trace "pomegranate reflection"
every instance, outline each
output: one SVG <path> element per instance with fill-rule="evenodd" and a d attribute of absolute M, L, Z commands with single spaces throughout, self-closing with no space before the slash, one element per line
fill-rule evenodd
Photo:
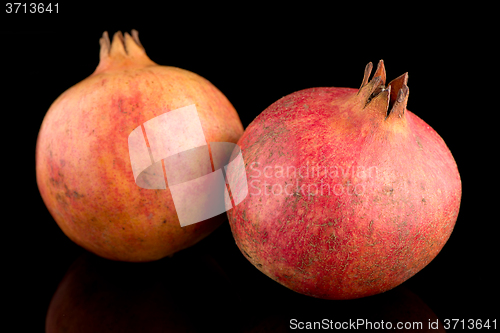
<path fill-rule="evenodd" d="M 229 225 L 217 232 L 200 247 L 195 247 L 178 253 L 171 257 L 148 263 L 130 263 L 111 261 L 86 253 L 77 259 L 68 270 L 55 293 L 49 307 L 46 319 L 46 333 L 78 332 L 207 332 L 211 331 L 226 332 L 291 332 L 294 324 L 328 320 L 337 323 L 361 319 L 379 323 L 390 321 L 394 328 L 398 323 L 422 322 L 422 330 L 413 330 L 421 332 L 429 331 L 429 323 L 438 323 L 438 329 L 432 332 L 444 332 L 435 314 L 418 296 L 403 286 L 381 294 L 360 299 L 341 301 L 319 299 L 301 295 L 275 283 L 253 268 L 251 264 L 241 258 L 235 243 L 227 244 L 230 234 Z"/>
<path fill-rule="evenodd" d="M 239 301 L 224 273 L 214 259 L 208 255 L 192 255 L 188 253 L 148 263 L 128 263 L 111 261 L 86 253 L 74 262 L 62 280 L 50 303 L 46 319 L 46 333 L 65 332 L 126 332 L 200 332 L 212 329 L 230 330 L 238 324 L 235 310 Z"/>

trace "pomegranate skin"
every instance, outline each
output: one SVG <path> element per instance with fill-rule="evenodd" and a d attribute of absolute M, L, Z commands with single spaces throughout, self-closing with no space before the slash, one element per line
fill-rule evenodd
<path fill-rule="evenodd" d="M 197 74 L 178 68 L 158 65 L 149 59 L 138 39 L 137 32 L 132 30 L 132 35 L 116 33 L 111 44 L 106 32 L 101 40 L 100 63 L 92 75 L 67 90 L 54 101 L 43 120 L 38 137 L 36 149 L 36 174 L 38 187 L 43 200 L 52 216 L 65 234 L 77 244 L 102 257 L 114 260 L 139 262 L 156 260 L 193 245 L 216 229 L 226 218 L 224 214 L 181 228 L 169 189 L 163 190 L 143 189 L 135 183 L 128 148 L 128 136 L 138 126 L 159 115 L 188 105 L 195 104 L 207 142 L 236 142 L 243 133 L 243 128 L 237 113 L 226 97 L 211 83 Z"/>
<path fill-rule="evenodd" d="M 361 88 L 314 88 L 302 90 L 281 98 L 266 109 L 250 124 L 238 142 L 244 158 L 249 192 L 246 199 L 228 212 L 231 229 L 237 245 L 246 258 L 263 273 L 283 285 L 299 293 L 323 299 L 355 299 L 380 293 L 394 288 L 418 272 L 434 259 L 451 235 L 458 215 L 461 197 L 461 182 L 456 163 L 442 138 L 426 123 L 406 108 L 409 91 L 406 73 L 385 86 L 385 66 L 381 60 L 372 80 L 368 82 L 372 67 L 368 63 Z M 242 173 L 227 173 L 234 183 Z"/>

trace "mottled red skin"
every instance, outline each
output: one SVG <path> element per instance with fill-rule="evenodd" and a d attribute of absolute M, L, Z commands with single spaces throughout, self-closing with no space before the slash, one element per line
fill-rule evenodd
<path fill-rule="evenodd" d="M 67 90 L 52 104 L 45 117 L 39 133 L 36 150 L 36 173 L 38 186 L 42 197 L 51 214 L 64 233 L 77 244 L 98 255 L 109 259 L 134 262 L 156 260 L 193 245 L 216 229 L 225 219 L 224 215 L 181 228 L 175 209 L 170 191 L 144 189 L 136 185 L 132 171 L 128 149 L 128 135 L 139 125 L 165 112 L 192 104 L 196 105 L 207 142 L 236 142 L 243 133 L 243 128 L 235 109 L 223 94 L 207 80 L 198 75 L 183 69 L 158 65 L 151 61 L 129 35 L 125 36 L 128 55 L 115 35 L 109 56 L 101 52 L 101 63 L 91 76 Z"/>
<path fill-rule="evenodd" d="M 228 213 L 229 221 L 237 245 L 250 262 L 265 274 L 285 286 L 299 293 L 325 299 L 353 299 L 381 293 L 397 286 L 425 267 L 440 251 L 450 236 L 457 218 L 461 196 L 461 182 L 455 161 L 441 137 L 421 119 L 407 110 L 401 118 L 392 116 L 386 119 L 386 110 L 377 105 L 377 100 L 365 108 L 357 89 L 345 88 L 314 88 L 302 90 L 284 97 L 267 108 L 252 122 L 238 142 L 245 161 L 249 193 L 246 199 Z M 370 177 L 360 178 L 350 173 L 343 176 L 340 167 L 348 172 L 350 166 L 376 167 Z M 321 174 L 311 172 L 312 165 L 338 167 L 338 177 Z M 293 172 L 280 174 L 277 166 L 297 168 L 296 177 Z M 310 164 L 310 173 L 306 178 L 306 168 L 301 169 L 303 177 L 298 176 L 299 167 Z M 323 194 L 316 192 L 311 184 L 322 186 Z M 330 196 L 321 181 L 332 189 Z M 352 189 L 358 184 L 357 196 Z M 365 184 L 363 192 L 359 184 Z"/>

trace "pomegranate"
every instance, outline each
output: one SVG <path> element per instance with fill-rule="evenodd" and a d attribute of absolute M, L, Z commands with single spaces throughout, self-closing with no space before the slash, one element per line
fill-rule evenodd
<path fill-rule="evenodd" d="M 70 88 L 57 98 L 48 111 L 41 126 L 36 147 L 36 177 L 41 196 L 51 214 L 64 233 L 77 244 L 98 255 L 113 260 L 142 262 L 156 260 L 193 245 L 211 233 L 227 218 L 222 214 L 198 223 L 181 227 L 169 189 L 148 189 L 140 187 L 135 182 L 128 145 L 130 133 L 147 121 L 161 115 L 193 104 L 196 108 L 206 142 L 227 142 L 236 143 L 244 131 L 238 115 L 228 99 L 213 85 L 201 76 L 183 69 L 158 65 L 149 59 L 139 40 L 137 31 L 133 30 L 132 35 L 116 32 L 111 44 L 106 31 L 101 39 L 100 63 L 92 75 Z"/>
<path fill-rule="evenodd" d="M 372 295 L 392 289 L 414 275 L 435 258 L 452 233 L 458 214 L 461 197 L 461 181 L 455 161 L 442 138 L 425 122 L 406 109 L 409 92 L 406 73 L 387 84 L 384 63 L 380 61 L 373 78 L 369 80 L 373 64 L 366 65 L 361 89 L 326 87 L 305 89 L 281 98 L 266 109 L 250 124 L 238 142 L 244 158 L 249 192 L 247 198 L 228 213 L 231 229 L 237 245 L 250 262 L 270 278 L 299 293 L 325 299 L 353 299 Z M 227 175 L 236 184 L 243 173 L 232 172 Z"/>

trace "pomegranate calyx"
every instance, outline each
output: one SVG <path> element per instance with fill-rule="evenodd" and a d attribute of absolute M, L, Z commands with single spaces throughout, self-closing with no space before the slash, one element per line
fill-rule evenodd
<path fill-rule="evenodd" d="M 380 76 L 376 76 L 378 77 L 375 77 L 366 85 L 364 89 L 367 90 L 362 93 L 362 97 L 364 100 L 363 108 L 366 108 L 375 97 L 386 89 L 386 88 L 383 83 L 383 78 Z"/>
<path fill-rule="evenodd" d="M 389 106 L 391 91 L 391 86 L 385 87 L 382 85 L 377 87 L 375 93 L 372 98 L 370 98 L 369 102 L 370 108 L 373 108 L 378 113 L 382 114 L 386 117 Z"/>
<path fill-rule="evenodd" d="M 116 32 L 113 36 L 112 42 L 110 42 L 109 36 L 107 31 L 105 31 L 100 39 L 100 44 L 101 48 L 100 53 L 100 62 L 94 74 L 107 70 L 116 69 L 121 69 L 125 67 L 144 67 L 150 65 L 156 65 L 146 54 L 145 50 L 141 43 L 140 43 L 137 30 L 133 29 L 131 32 L 132 36 L 126 32 L 123 35 L 121 31 Z"/>
<path fill-rule="evenodd" d="M 377 68 L 371 81 L 369 83 L 369 77 L 370 77 L 373 66 L 372 62 L 370 62 L 365 66 L 363 80 L 358 92 L 359 95 L 359 93 L 367 84 L 372 83 L 372 81 L 376 80 L 376 78 L 380 76 L 381 84 L 384 85 L 386 81 L 386 73 L 384 64 L 383 60 L 380 60 L 377 66 Z"/>
<path fill-rule="evenodd" d="M 377 68 L 372 79 L 370 81 L 369 79 L 373 66 L 373 65 L 370 61 L 365 67 L 363 80 L 360 88 L 357 94 L 357 98 L 361 105 L 363 109 L 369 104 L 371 100 L 385 88 L 386 74 L 384 65 L 383 60 L 380 60 L 377 66 Z"/>
<path fill-rule="evenodd" d="M 369 81 L 369 79 L 373 66 L 372 62 L 370 62 L 365 66 L 364 73 L 364 74 L 361 86 L 360 87 L 358 93 L 359 95 L 359 93 L 363 87 L 367 85 Z"/>
<path fill-rule="evenodd" d="M 384 63 L 382 59 L 378 62 L 377 68 L 374 74 L 374 78 L 379 77 L 381 77 L 382 85 L 385 85 L 386 81 L 386 73 Z"/>
<path fill-rule="evenodd" d="M 392 88 L 391 99 L 391 103 L 394 103 L 397 97 L 399 91 L 403 85 L 407 85 L 408 79 L 408 74 L 407 72 L 402 75 L 398 77 L 391 81 L 388 85 L 393 87 Z"/>
<path fill-rule="evenodd" d="M 408 80 L 408 73 L 404 73 L 404 74 L 391 81 L 388 85 L 392 87 L 390 106 L 391 105 L 389 113 L 387 115 L 387 119 L 391 114 L 395 114 L 399 118 L 403 117 L 406 108 L 409 91 L 407 84 Z"/>
<path fill-rule="evenodd" d="M 400 118 L 404 117 L 408 99 L 409 89 L 407 85 L 408 79 L 408 73 L 405 73 L 385 85 L 386 79 L 386 73 L 383 60 L 380 60 L 376 70 L 372 79 L 368 80 L 374 65 L 370 62 L 365 66 L 364 74 L 361 86 L 357 94 L 357 98 L 361 101 L 364 109 L 368 107 L 373 108 L 384 114 L 385 119 Z"/>
<path fill-rule="evenodd" d="M 397 97 L 395 98 L 394 102 L 392 102 L 392 93 L 391 96 L 391 103 L 394 103 L 393 104 L 386 118 L 387 119 L 395 119 L 402 118 L 404 117 L 408 99 L 409 91 L 408 85 L 404 84 L 403 84 L 397 93 Z"/>

